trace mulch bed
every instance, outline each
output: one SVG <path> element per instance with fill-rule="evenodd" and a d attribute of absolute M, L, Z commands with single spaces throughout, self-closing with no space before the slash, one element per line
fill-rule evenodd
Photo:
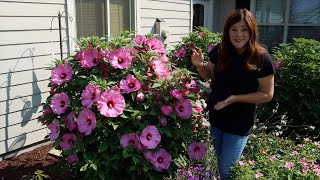
<path fill-rule="evenodd" d="M 13 158 L 0 161 L 0 180 L 15 180 L 26 179 L 30 180 L 35 171 L 40 170 L 44 171 L 43 174 L 49 175 L 51 179 L 59 180 L 64 178 L 57 176 L 58 175 L 51 171 L 55 164 L 57 164 L 59 160 L 58 158 L 47 153 L 52 149 L 52 144 L 48 144 L 37 148 L 31 151 L 23 153 Z"/>

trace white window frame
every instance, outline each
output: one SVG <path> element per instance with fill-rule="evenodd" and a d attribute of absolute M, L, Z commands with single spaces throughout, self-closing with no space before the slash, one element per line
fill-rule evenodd
<path fill-rule="evenodd" d="M 271 24 L 273 23 L 260 23 L 257 25 L 272 26 L 279 26 L 283 27 L 283 43 L 287 43 L 288 41 L 288 31 L 289 27 L 297 26 L 300 27 L 313 27 L 320 26 L 320 24 L 301 24 L 289 23 L 290 11 L 291 0 L 286 0 L 285 12 L 284 21 L 283 23 Z M 252 13 L 253 11 L 253 14 L 256 14 L 256 1 L 258 0 L 251 0 L 250 7 Z"/>
<path fill-rule="evenodd" d="M 66 17 L 68 15 L 69 17 L 67 21 L 68 31 L 67 33 L 69 38 L 67 38 L 69 42 L 68 45 L 69 43 L 70 54 L 73 54 L 75 50 L 75 45 L 76 45 L 73 39 L 77 37 L 76 18 L 76 13 L 75 0 L 67 0 L 66 2 L 67 8 L 66 8 L 68 13 L 66 13 Z M 139 27 L 138 29 L 140 22 L 140 14 L 138 10 L 139 8 L 140 10 L 140 6 L 138 2 L 140 0 L 129 0 L 131 4 L 132 2 L 134 6 L 135 25 L 134 23 L 135 33 L 135 35 L 139 34 Z M 107 9 L 106 14 L 106 32 L 105 32 L 109 37 L 110 33 L 110 18 L 109 9 L 110 5 L 109 4 L 109 0 L 105 0 L 105 9 Z"/>

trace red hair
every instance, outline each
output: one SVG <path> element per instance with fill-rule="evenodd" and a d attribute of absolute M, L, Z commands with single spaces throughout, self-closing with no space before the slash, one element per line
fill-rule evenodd
<path fill-rule="evenodd" d="M 246 49 L 247 54 L 245 58 L 245 68 L 249 71 L 251 71 L 259 68 L 264 60 L 264 56 L 267 50 L 259 43 L 258 38 L 259 35 L 256 21 L 254 17 L 251 12 L 246 9 L 236 9 L 231 12 L 228 16 L 225 22 L 223 34 L 222 41 L 219 48 L 219 59 L 217 67 L 218 70 L 222 70 L 226 68 L 230 64 L 232 53 L 236 53 L 234 48 L 230 40 L 229 31 L 232 25 L 241 21 L 244 20 L 248 26 L 250 38 L 246 46 L 247 50 Z"/>

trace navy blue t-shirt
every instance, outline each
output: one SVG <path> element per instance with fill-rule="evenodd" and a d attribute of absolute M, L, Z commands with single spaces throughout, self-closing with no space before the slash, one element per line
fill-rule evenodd
<path fill-rule="evenodd" d="M 210 61 L 215 65 L 214 78 L 214 82 L 212 92 L 210 95 L 210 121 L 211 125 L 220 129 L 228 133 L 239 135 L 248 135 L 252 132 L 252 128 L 256 120 L 256 104 L 246 103 L 234 103 L 229 105 L 222 109 L 218 110 L 214 110 L 213 107 L 217 102 L 222 101 L 229 97 L 231 95 L 246 94 L 254 92 L 257 92 L 259 85 L 257 79 L 270 75 L 275 73 L 271 57 L 269 53 L 265 54 L 263 63 L 261 67 L 256 70 L 252 71 L 247 71 L 245 68 L 245 54 L 240 55 L 235 53 L 232 56 L 231 62 L 227 68 L 221 71 L 216 70 L 218 59 L 218 54 L 219 45 L 218 43 L 209 54 Z"/>

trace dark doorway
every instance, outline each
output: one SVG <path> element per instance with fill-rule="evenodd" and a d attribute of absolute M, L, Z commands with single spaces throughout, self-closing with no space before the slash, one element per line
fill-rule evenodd
<path fill-rule="evenodd" d="M 247 8 L 245 9 L 250 10 L 250 0 L 236 0 L 236 9 Z"/>

